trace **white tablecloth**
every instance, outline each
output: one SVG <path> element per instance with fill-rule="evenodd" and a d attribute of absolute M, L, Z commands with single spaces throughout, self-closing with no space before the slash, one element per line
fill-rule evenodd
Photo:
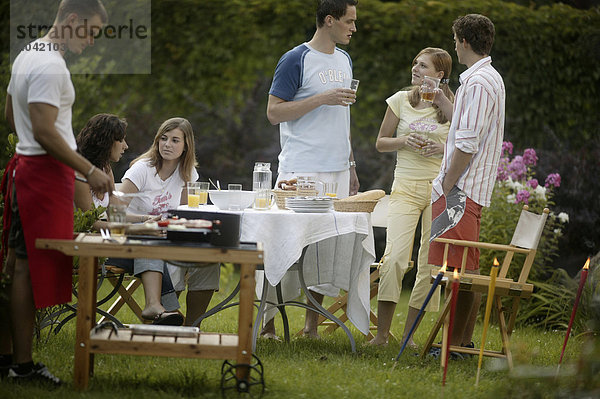
<path fill-rule="evenodd" d="M 304 275 L 307 286 L 329 283 L 348 292 L 348 302 L 347 313 L 350 320 L 363 334 L 368 334 L 370 306 L 369 268 L 375 259 L 375 249 L 369 213 L 344 213 L 332 211 L 325 213 L 297 213 L 285 210 L 256 211 L 251 209 L 246 209 L 241 213 L 241 241 L 262 242 L 264 251 L 264 268 L 267 279 L 272 286 L 277 285 L 302 254 L 303 248 L 308 246 L 304 260 Z M 178 209 L 190 210 L 219 211 L 215 206 L 202 206 L 198 208 L 190 208 L 181 205 Z"/>

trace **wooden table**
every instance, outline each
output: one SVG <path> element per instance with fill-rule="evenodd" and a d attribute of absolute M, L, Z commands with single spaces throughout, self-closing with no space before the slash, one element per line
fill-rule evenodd
<path fill-rule="evenodd" d="M 36 240 L 36 248 L 56 250 L 70 256 L 79 256 L 79 301 L 77 311 L 76 336 L 74 366 L 74 385 L 78 390 L 87 389 L 89 378 L 93 373 L 94 359 L 95 353 L 163 356 L 188 358 L 235 359 L 238 365 L 250 365 L 252 360 L 252 328 L 256 265 L 263 263 L 262 244 L 243 244 L 235 248 L 219 248 L 206 245 L 177 245 L 160 241 L 113 243 L 103 241 L 97 235 L 81 234 L 75 240 L 41 239 Z M 111 329 L 92 330 L 95 325 L 98 257 L 142 258 L 164 259 L 187 262 L 215 263 L 224 262 L 241 264 L 238 334 L 200 333 L 195 337 L 180 337 L 141 335 L 133 334 L 127 329 L 119 329 L 117 334 Z M 235 376 L 243 391 L 250 372 L 249 367 L 235 367 Z"/>

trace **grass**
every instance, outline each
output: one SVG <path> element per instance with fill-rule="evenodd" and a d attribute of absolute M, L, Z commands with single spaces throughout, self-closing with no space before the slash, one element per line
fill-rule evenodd
<path fill-rule="evenodd" d="M 437 359 L 420 359 L 407 349 L 394 369 L 393 361 L 400 348 L 400 343 L 392 341 L 387 347 L 365 347 L 366 338 L 352 327 L 358 348 L 356 354 L 351 353 L 348 339 L 340 329 L 320 340 L 294 337 L 291 343 L 262 340 L 258 343 L 256 354 L 263 363 L 266 386 L 264 398 L 368 398 L 403 397 L 489 398 L 529 397 L 533 398 L 572 397 L 583 389 L 598 395 L 598 375 L 589 378 L 596 386 L 586 385 L 585 377 L 574 377 L 574 364 L 581 355 L 583 338 L 575 337 L 570 339 L 562 370 L 567 375 L 557 379 L 553 377 L 564 337 L 564 331 L 545 331 L 526 327 L 516 329 L 512 339 L 515 367 L 514 373 L 509 373 L 501 362 L 485 357 L 479 387 L 474 386 L 478 360 L 451 361 L 443 394 L 441 388 L 442 372 Z M 16 384 L 4 380 L 0 381 L 0 398 L 145 398 L 185 398 L 190 397 L 221 398 L 220 386 L 222 361 L 115 355 L 95 355 L 95 374 L 86 393 L 78 393 L 73 388 L 73 355 L 75 322 L 71 321 L 56 335 L 45 328 L 42 339 L 35 345 L 34 360 L 44 362 L 65 384 L 57 390 L 49 391 L 42 387 Z M 201 328 L 206 331 L 236 332 L 237 308 L 230 308 L 206 319 Z M 397 337 L 401 336 L 409 296 L 404 292 L 392 326 L 392 333 Z M 288 307 L 292 332 L 298 331 L 303 325 L 303 309 Z M 416 343 L 423 343 L 436 315 L 427 314 L 415 336 Z M 213 302 L 223 297 L 232 289 L 237 275 L 233 274 L 214 297 Z M 494 326 L 488 333 L 488 342 L 497 348 L 500 344 L 498 329 Z M 135 315 L 124 308 L 118 315 L 124 323 L 136 323 Z M 276 318 L 277 331 L 282 335 L 283 331 L 280 318 Z M 136 296 L 139 303 L 143 303 L 142 290 L 137 290 Z M 476 341 L 482 335 L 479 324 L 474 335 Z M 374 300 L 371 308 L 377 308 Z"/>

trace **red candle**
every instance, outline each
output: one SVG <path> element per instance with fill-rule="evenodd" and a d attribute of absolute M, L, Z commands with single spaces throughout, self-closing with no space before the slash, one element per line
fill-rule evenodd
<path fill-rule="evenodd" d="M 449 351 L 452 335 L 456 306 L 458 298 L 458 294 L 460 282 L 460 278 L 457 270 L 455 267 L 454 271 L 452 285 L 452 292 L 450 316 L 449 320 L 448 329 L 448 337 L 446 345 L 446 352 L 444 368 L 443 377 L 443 381 L 442 385 L 445 386 L 446 377 L 448 365 L 449 355 L 450 351 Z"/>
<path fill-rule="evenodd" d="M 588 258 L 581 272 L 580 282 L 576 296 L 573 310 L 569 322 L 567 331 L 563 345 L 559 361 L 559 366 L 561 364 L 566 346 L 569 338 L 572 326 L 577 310 L 583 288 L 585 284 L 587 278 L 590 260 L 590 258 Z"/>

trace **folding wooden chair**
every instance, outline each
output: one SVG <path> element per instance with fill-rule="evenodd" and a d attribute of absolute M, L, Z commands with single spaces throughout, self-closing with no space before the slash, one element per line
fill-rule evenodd
<path fill-rule="evenodd" d="M 119 295 L 111 305 L 107 311 L 107 313 L 115 317 L 118 312 L 124 305 L 128 306 L 142 323 L 148 323 L 150 322 L 142 318 L 142 309 L 133 297 L 133 294 L 142 283 L 140 279 L 132 276 L 130 277 L 126 277 L 126 272 L 124 269 L 114 266 L 104 265 L 105 274 L 105 278 L 117 291 Z M 125 287 L 123 284 L 127 278 L 130 278 L 129 284 Z M 102 323 L 107 318 L 104 315 L 97 323 Z"/>
<path fill-rule="evenodd" d="M 371 222 L 373 227 L 387 227 L 387 215 L 388 211 L 389 195 L 380 199 L 371 215 Z M 334 303 L 327 309 L 330 313 L 335 315 L 336 312 L 341 312 L 341 315 L 337 316 L 342 322 L 348 321 L 347 310 L 348 295 L 346 293 L 337 297 Z M 377 296 L 378 292 L 379 268 L 380 262 L 371 264 L 370 271 L 370 298 L 371 300 Z M 325 333 L 330 333 L 336 330 L 340 326 L 320 315 L 318 319 L 318 327 L 326 326 Z M 369 318 L 371 323 L 367 337 L 370 341 L 374 337 L 371 331 L 377 329 L 378 321 L 377 315 L 371 310 Z M 304 330 L 300 330 L 296 335 L 301 335 Z M 390 335 L 394 340 L 396 338 L 390 333 Z"/>
<path fill-rule="evenodd" d="M 438 238 L 435 240 L 445 244 L 444 255 L 444 262 L 447 258 L 448 246 L 452 245 L 464 247 L 460 275 L 460 283 L 459 290 L 484 293 L 488 292 L 491 276 L 483 275 L 465 274 L 465 270 L 468 248 L 475 248 L 506 252 L 496 280 L 494 296 L 494 308 L 497 314 L 503 348 L 499 351 L 485 349 L 483 355 L 493 357 L 506 358 L 510 369 L 512 369 L 512 357 L 509 345 L 509 341 L 515 322 L 521 299 L 530 297 L 533 290 L 533 285 L 526 282 L 537 251 L 537 246 L 545 225 L 549 211 L 546 207 L 540 215 L 528 211 L 528 206 L 524 205 L 510 244 L 509 245 Z M 427 354 L 432 346 L 441 348 L 441 362 L 443 367 L 446 356 L 446 343 L 449 338 L 447 318 L 450 308 L 451 296 L 448 295 L 439 316 L 430 333 L 422 353 L 423 357 Z M 514 279 L 507 276 L 511 265 L 515 253 L 525 255 L 518 278 Z M 449 351 L 454 352 L 478 355 L 481 348 L 468 348 L 460 346 L 450 346 Z M 435 344 L 436 337 L 443 324 L 442 344 Z M 510 309 L 503 307 L 502 298 L 508 298 L 512 305 Z M 507 325 L 505 316 L 508 312 L 510 317 Z M 432 279 L 438 272 L 432 271 Z"/>

